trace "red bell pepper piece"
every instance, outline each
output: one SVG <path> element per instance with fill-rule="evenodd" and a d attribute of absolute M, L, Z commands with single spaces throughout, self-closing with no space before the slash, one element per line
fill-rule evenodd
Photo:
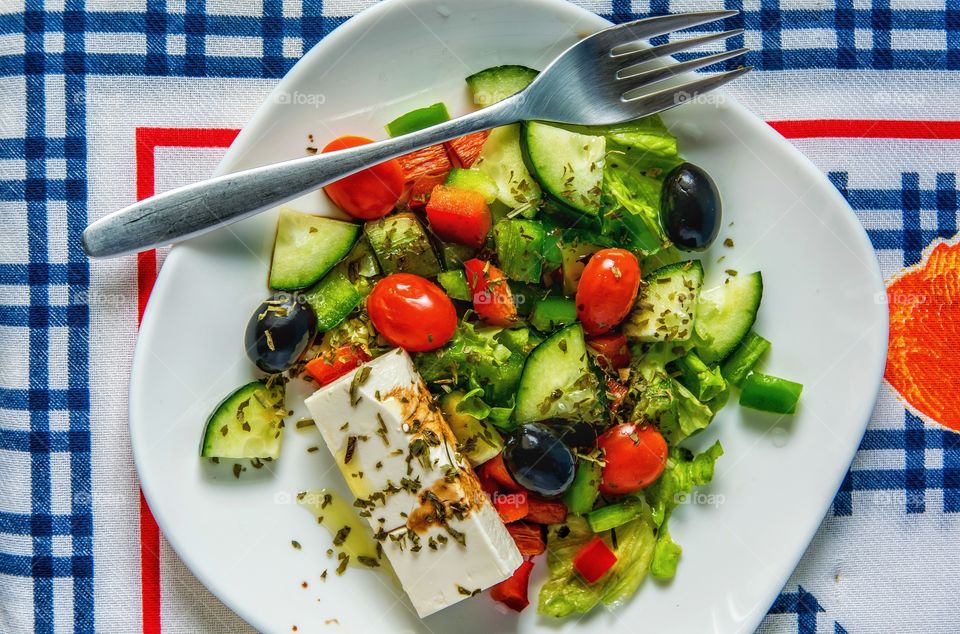
<path fill-rule="evenodd" d="M 573 564 L 575 569 L 588 584 L 593 584 L 605 575 L 617 561 L 617 557 L 613 552 L 599 536 L 595 536 L 592 540 L 582 547 L 574 557 Z"/>
<path fill-rule="evenodd" d="M 522 556 L 527 557 L 531 557 L 544 553 L 546 547 L 541 527 L 537 524 L 520 521 L 506 524 L 506 528 L 513 538 L 516 545 Z"/>
<path fill-rule="evenodd" d="M 410 208 L 415 209 L 421 208 L 426 205 L 432 191 L 436 186 L 444 183 L 446 179 L 446 174 L 429 174 L 416 178 L 413 182 L 410 191 L 408 204 Z"/>
<path fill-rule="evenodd" d="M 483 245 L 492 225 L 492 216 L 482 194 L 473 191 L 440 185 L 433 189 L 426 206 L 426 212 L 431 228 L 442 239 L 477 248 Z"/>
<path fill-rule="evenodd" d="M 529 605 L 528 592 L 529 578 L 534 565 L 532 561 L 526 559 L 518 568 L 510 578 L 493 586 L 490 592 L 491 598 L 518 612 L 522 611 Z"/>
<path fill-rule="evenodd" d="M 599 366 L 604 368 L 609 367 L 616 369 L 627 367 L 630 363 L 630 355 L 627 345 L 627 339 L 625 335 L 618 333 L 611 333 L 607 334 L 587 337 L 586 344 L 597 352 L 597 362 Z"/>
<path fill-rule="evenodd" d="M 437 175 L 441 174 L 445 175 L 453 168 L 445 148 L 442 144 L 427 147 L 402 156 L 397 159 L 402 168 L 404 177 L 407 182 L 413 181 L 422 176 L 430 174 Z"/>
<path fill-rule="evenodd" d="M 559 524 L 565 522 L 568 511 L 566 505 L 562 501 L 556 500 L 548 500 L 531 495 L 528 499 L 528 513 L 525 519 L 531 522 L 535 522 L 541 524 Z"/>
<path fill-rule="evenodd" d="M 513 325 L 517 319 L 517 311 L 507 279 L 501 270 L 487 262 L 475 258 L 465 262 L 464 266 L 468 284 L 471 290 L 474 309 L 480 318 L 491 325 L 507 327 Z"/>
<path fill-rule="evenodd" d="M 505 524 L 523 519 L 528 515 L 528 494 L 524 491 L 516 491 L 518 492 L 500 493 L 494 494 L 492 498 L 494 506 Z"/>
<path fill-rule="evenodd" d="M 507 469 L 503 460 L 502 453 L 498 455 L 477 467 L 477 472 L 482 474 L 481 480 L 486 479 L 495 483 L 498 489 L 510 491 L 519 491 L 523 490 L 514 480 Z"/>
<path fill-rule="evenodd" d="M 330 383 L 370 360 L 370 356 L 360 347 L 352 345 L 345 345 L 333 350 L 328 350 L 306 364 L 304 368 L 305 372 L 313 378 L 321 387 Z"/>
<path fill-rule="evenodd" d="M 491 131 L 482 131 L 459 137 L 447 142 L 446 146 L 450 156 L 459 167 L 470 168 L 480 155 L 482 148 Z"/>

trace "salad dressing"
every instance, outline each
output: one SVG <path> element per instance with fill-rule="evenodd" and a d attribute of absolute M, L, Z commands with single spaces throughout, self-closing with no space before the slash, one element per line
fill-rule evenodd
<path fill-rule="evenodd" d="M 328 531 L 335 542 L 334 548 L 345 553 L 350 557 L 348 565 L 353 567 L 370 568 L 360 562 L 360 557 L 377 559 L 377 544 L 367 523 L 361 520 L 353 506 L 334 490 L 325 488 L 303 492 L 297 496 L 298 503 L 313 514 L 321 526 Z M 387 559 L 380 559 L 380 567 L 389 567 Z M 339 539 L 338 534 L 346 533 L 340 544 L 336 544 Z M 343 531 L 347 527 L 350 531 Z"/>

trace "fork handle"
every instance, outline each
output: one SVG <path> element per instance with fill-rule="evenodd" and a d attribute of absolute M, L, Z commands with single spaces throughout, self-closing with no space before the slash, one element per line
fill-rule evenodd
<path fill-rule="evenodd" d="M 515 122 L 520 119 L 520 99 L 516 96 L 455 119 L 408 134 L 352 148 L 267 165 L 221 176 L 182 187 L 151 197 L 108 215 L 87 227 L 82 236 L 82 246 L 89 257 L 109 257 L 125 255 L 181 241 L 252 216 L 373 165 L 425 147 L 453 139 L 463 135 Z"/>

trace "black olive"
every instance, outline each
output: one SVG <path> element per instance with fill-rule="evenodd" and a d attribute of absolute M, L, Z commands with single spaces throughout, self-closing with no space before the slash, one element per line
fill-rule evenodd
<path fill-rule="evenodd" d="M 572 483 L 575 471 L 575 460 L 570 450 L 550 428 L 542 424 L 529 423 L 522 426 L 507 439 L 503 453 L 505 464 L 516 482 L 527 489 L 545 496 L 556 496 L 562 494 Z"/>
<path fill-rule="evenodd" d="M 722 220 L 722 206 L 720 196 L 716 185 L 707 173 L 695 165 L 688 163 L 683 163 L 669 172 L 665 178 L 661 194 L 661 223 L 668 238 L 679 248 L 686 250 L 703 250 L 708 248 L 717 237 Z"/>
<path fill-rule="evenodd" d="M 245 346 L 248 357 L 263 371 L 269 373 L 280 373 L 290 368 L 299 361 L 316 334 L 316 316 L 311 307 L 297 294 L 281 292 L 275 294 L 257 308 L 249 320 L 245 335 Z"/>
<path fill-rule="evenodd" d="M 598 429 L 595 425 L 585 422 L 557 419 L 543 422 L 548 425 L 568 447 L 575 448 L 595 448 L 598 436 Z"/>

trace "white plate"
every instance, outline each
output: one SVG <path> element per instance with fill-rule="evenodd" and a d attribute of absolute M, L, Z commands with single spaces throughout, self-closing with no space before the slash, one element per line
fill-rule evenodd
<path fill-rule="evenodd" d="M 643 623 L 645 631 L 726 632 L 753 631 L 792 571 L 824 515 L 861 438 L 880 384 L 888 334 L 881 276 L 867 237 L 841 196 L 803 156 L 758 119 L 730 100 L 713 99 L 676 108 L 667 117 L 685 155 L 713 175 L 725 199 L 725 224 L 716 247 L 704 256 L 713 282 L 728 268 L 764 271 L 765 297 L 756 329 L 774 342 L 766 370 L 805 383 L 801 413 L 785 420 L 728 406 L 697 442 L 702 446 L 720 437 L 725 448 L 713 485 L 674 515 L 670 530 L 685 550 L 676 578 L 668 584 L 647 581 L 628 605 L 557 625 L 541 619 L 533 606 L 520 615 L 503 613 L 486 596 L 469 600 L 420 622 L 401 593 L 376 573 L 356 570 L 320 583 L 329 537 L 290 498 L 296 491 L 323 486 L 346 488 L 316 433 L 287 430 L 282 457 L 268 469 L 246 471 L 238 482 L 225 464 L 217 468 L 197 458 L 197 446 L 206 416 L 223 396 L 257 374 L 243 353 L 242 335 L 250 313 L 263 297 L 276 217 L 269 213 L 173 249 L 161 271 L 142 325 L 131 382 L 130 415 L 133 449 L 144 493 L 166 539 L 201 581 L 241 616 L 261 631 L 321 630 L 326 619 L 338 618 L 342 631 L 532 631 L 543 628 L 598 632 Z M 455 114 L 470 108 L 462 77 L 485 67 L 511 62 L 540 67 L 580 36 L 606 26 L 603 19 L 559 0 L 444 0 L 391 0 L 360 14 L 328 36 L 293 68 L 231 147 L 220 168 L 220 173 L 303 155 L 309 132 L 321 143 L 344 132 L 382 137 L 382 124 L 410 109 L 443 99 Z M 322 195 L 312 195 L 297 203 L 304 210 L 331 211 Z M 720 245 L 727 236 L 736 240 L 734 249 Z"/>

